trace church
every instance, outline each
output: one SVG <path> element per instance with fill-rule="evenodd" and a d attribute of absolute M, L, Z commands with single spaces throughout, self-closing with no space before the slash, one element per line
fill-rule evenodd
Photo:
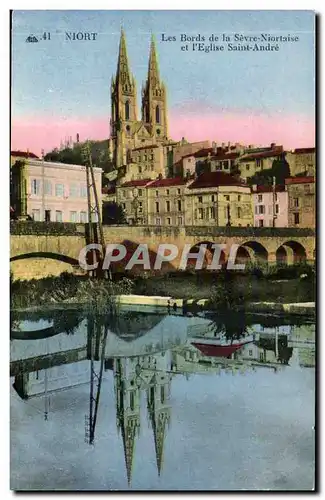
<path fill-rule="evenodd" d="M 166 177 L 170 163 L 168 153 L 172 153 L 172 149 L 175 142 L 168 139 L 168 124 L 166 87 L 160 78 L 155 41 L 153 35 L 151 40 L 147 78 L 141 93 L 141 120 L 138 119 L 137 96 L 137 88 L 136 81 L 130 69 L 128 58 L 125 33 L 122 28 L 120 40 L 116 75 L 112 78 L 111 87 L 111 112 L 109 150 L 111 160 L 118 177 L 123 177 L 123 181 L 137 179 L 155 179 L 159 176 Z"/>

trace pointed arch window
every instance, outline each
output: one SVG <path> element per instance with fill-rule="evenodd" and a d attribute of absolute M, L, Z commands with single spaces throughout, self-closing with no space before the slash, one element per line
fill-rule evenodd
<path fill-rule="evenodd" d="M 160 123 L 160 109 L 158 105 L 156 107 L 156 123 Z"/>
<path fill-rule="evenodd" d="M 125 120 L 129 120 L 130 118 L 130 104 L 128 99 L 125 103 Z"/>

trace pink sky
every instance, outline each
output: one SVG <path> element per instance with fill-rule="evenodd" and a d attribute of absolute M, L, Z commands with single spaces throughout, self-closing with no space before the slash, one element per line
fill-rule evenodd
<path fill-rule="evenodd" d="M 192 142 L 202 140 L 207 140 L 220 142 L 239 142 L 245 144 L 268 145 L 272 142 L 283 145 L 287 149 L 302 147 L 313 147 L 315 143 L 315 123 L 311 118 L 295 115 L 284 115 L 280 113 L 271 116 L 238 112 L 216 112 L 200 114 L 196 111 L 192 113 L 169 113 L 169 134 L 172 139 L 179 140 L 183 137 Z M 102 140 L 109 137 L 109 118 L 104 117 L 71 119 L 57 118 L 41 118 L 33 117 L 29 119 L 25 117 L 20 119 L 13 119 L 12 128 L 11 149 L 24 151 L 28 149 L 39 156 L 43 147 L 45 153 L 56 147 L 60 147 L 60 141 L 70 135 L 74 141 L 78 132 L 82 142 L 85 138 Z"/>

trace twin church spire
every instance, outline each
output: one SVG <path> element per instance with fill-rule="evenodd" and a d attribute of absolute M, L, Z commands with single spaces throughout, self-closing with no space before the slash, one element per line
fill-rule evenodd
<path fill-rule="evenodd" d="M 111 91 L 112 108 L 111 113 L 111 137 L 113 148 L 113 159 L 116 168 L 126 164 L 129 151 L 143 145 L 161 143 L 167 140 L 167 111 L 165 86 L 160 79 L 155 41 L 153 35 L 151 39 L 147 78 L 142 90 L 141 121 L 138 121 L 137 104 L 137 92 L 135 79 L 131 72 L 128 58 L 125 34 L 123 28 L 121 32 L 116 75 L 112 78 Z"/>

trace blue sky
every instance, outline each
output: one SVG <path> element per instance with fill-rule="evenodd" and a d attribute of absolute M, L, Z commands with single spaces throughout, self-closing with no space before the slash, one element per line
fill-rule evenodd
<path fill-rule="evenodd" d="M 142 81 L 146 78 L 151 32 L 156 36 L 161 76 L 167 85 L 169 111 L 188 115 L 230 113 L 253 113 L 267 118 L 282 113 L 287 118 L 293 115 L 308 120 L 314 120 L 314 13 L 310 11 L 13 11 L 12 61 L 12 118 L 14 123 L 33 118 L 48 120 L 62 119 L 67 120 L 105 118 L 109 119 L 110 109 L 110 80 L 116 70 L 117 56 L 121 25 L 125 29 L 130 65 L 138 84 L 139 102 Z M 299 42 L 282 44 L 278 52 L 182 52 L 179 38 L 182 33 L 189 35 L 206 35 L 227 33 L 287 35 L 299 35 Z M 95 42 L 81 41 L 70 42 L 65 40 L 65 31 L 86 31 L 99 33 Z M 26 43 L 25 38 L 32 33 L 38 36 L 44 32 L 51 32 L 51 40 L 33 44 Z M 161 42 L 162 33 L 177 37 L 177 42 Z"/>

